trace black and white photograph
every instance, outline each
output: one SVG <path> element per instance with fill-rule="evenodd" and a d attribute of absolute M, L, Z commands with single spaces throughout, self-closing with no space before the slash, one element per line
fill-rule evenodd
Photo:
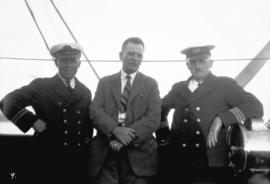
<path fill-rule="evenodd" d="M 270 184 L 270 0 L 264 0 L 104 0 L 0 0 L 0 184 L 7 184 L 192 184 Z"/>

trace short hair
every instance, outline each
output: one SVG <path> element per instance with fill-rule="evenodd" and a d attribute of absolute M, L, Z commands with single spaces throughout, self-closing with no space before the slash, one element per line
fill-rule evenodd
<path fill-rule="evenodd" d="M 131 37 L 127 39 L 123 42 L 122 46 L 122 50 L 124 50 L 124 49 L 128 43 L 141 44 L 143 47 L 144 49 L 144 43 L 141 38 L 137 37 Z"/>

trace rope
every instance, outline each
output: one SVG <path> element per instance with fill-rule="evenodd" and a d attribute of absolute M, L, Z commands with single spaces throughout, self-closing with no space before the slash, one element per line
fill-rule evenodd
<path fill-rule="evenodd" d="M 25 0 L 26 5 L 30 13 L 31 17 L 32 17 L 39 32 L 42 37 L 43 41 L 45 44 L 48 51 L 50 51 L 50 49 L 42 32 L 37 22 L 33 12 L 31 8 L 29 2 L 28 4 L 28 0 Z"/>
<path fill-rule="evenodd" d="M 54 59 L 33 58 L 15 57 L 0 57 L 0 61 L 5 60 L 12 60 L 33 61 L 51 61 Z M 262 60 L 266 60 L 270 61 L 270 58 L 259 58 L 253 59 L 255 58 L 241 58 L 239 59 L 215 59 L 212 61 L 243 61 L 258 60 L 258 61 Z M 152 62 L 157 63 L 174 62 L 186 62 L 186 60 L 145 60 L 141 62 Z M 91 62 L 95 62 L 99 63 L 103 62 L 107 63 L 114 62 L 123 62 L 119 60 L 91 60 Z M 80 60 L 83 62 L 88 62 L 88 60 Z"/>
<path fill-rule="evenodd" d="M 65 20 L 60 12 L 53 1 L 54 0 L 50 0 L 51 3 L 59 16 L 66 27 L 71 35 L 75 42 L 78 43 L 78 41 L 68 25 L 67 24 Z M 87 56 L 85 52 L 83 50 L 82 53 L 86 59 L 86 60 L 93 71 L 98 80 L 100 79 L 100 78 L 96 71 L 90 62 L 90 61 Z"/>

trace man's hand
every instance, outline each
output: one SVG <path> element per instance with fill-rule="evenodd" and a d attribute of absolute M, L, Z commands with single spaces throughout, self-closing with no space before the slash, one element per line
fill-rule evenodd
<path fill-rule="evenodd" d="M 117 152 L 121 151 L 120 150 L 124 145 L 122 143 L 115 139 L 115 140 L 110 141 L 110 145 L 111 149 Z"/>
<path fill-rule="evenodd" d="M 135 131 L 132 129 L 128 127 L 123 127 L 115 126 L 117 127 L 113 130 L 112 134 L 113 132 L 113 134 L 116 138 L 118 140 L 124 145 L 126 146 L 135 139 Z"/>
<path fill-rule="evenodd" d="M 218 138 L 219 132 L 221 128 L 223 123 L 222 123 L 221 119 L 217 116 L 213 121 L 209 130 L 209 133 L 207 139 L 207 144 L 210 148 L 215 146 L 218 141 Z"/>
<path fill-rule="evenodd" d="M 33 128 L 36 132 L 40 133 L 43 132 L 46 128 L 46 124 L 43 120 L 39 119 L 33 124 Z"/>

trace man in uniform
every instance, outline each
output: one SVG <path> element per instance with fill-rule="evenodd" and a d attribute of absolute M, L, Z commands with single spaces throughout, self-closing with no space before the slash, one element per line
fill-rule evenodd
<path fill-rule="evenodd" d="M 179 168 L 176 170 L 170 170 L 175 181 L 186 183 L 229 183 L 232 178 L 232 173 L 226 166 L 226 158 L 227 154 L 225 137 L 226 129 L 230 124 L 238 122 L 242 123 L 249 118 L 261 118 L 263 114 L 263 106 L 255 96 L 243 90 L 233 79 L 226 77 L 217 77 L 210 72 L 213 62 L 210 57 L 210 52 L 215 46 L 202 46 L 200 47 L 191 47 L 183 50 L 182 53 L 186 55 L 186 64 L 191 73 L 191 77 L 186 80 L 174 84 L 169 92 L 162 100 L 162 122 L 166 122 L 170 109 L 175 109 L 173 120 L 171 127 L 171 136 L 170 140 L 172 164 L 176 164 L 173 168 Z"/>
<path fill-rule="evenodd" d="M 143 58 L 144 48 L 144 43 L 140 38 L 132 37 L 124 41 L 121 51 L 119 55 L 122 62 L 122 70 L 115 74 L 102 78 L 99 82 L 97 89 L 91 108 L 91 116 L 93 116 L 93 123 L 95 128 L 97 128 L 97 135 L 91 143 L 90 170 L 91 176 L 95 177 L 98 184 L 148 184 L 152 176 L 157 173 L 157 143 L 155 139 L 152 135 L 159 126 L 160 122 L 161 100 L 159 94 L 158 85 L 156 81 L 150 77 L 143 74 L 138 71 L 140 65 Z"/>
<path fill-rule="evenodd" d="M 27 85 L 10 93 L 2 99 L 0 106 L 3 114 L 21 130 L 26 133 L 31 127 L 35 130 L 34 137 L 35 146 L 33 156 L 29 162 L 34 164 L 33 168 L 26 167 L 32 175 L 27 182 L 40 183 L 82 183 L 87 182 L 87 154 L 88 156 L 87 146 L 92 137 L 93 131 L 92 123 L 89 117 L 89 107 L 91 103 L 91 91 L 75 77 L 81 62 L 80 60 L 82 49 L 78 44 L 72 43 L 62 43 L 53 46 L 50 50 L 52 56 L 55 64 L 58 69 L 58 73 L 54 76 L 50 78 L 37 78 Z M 26 108 L 28 105 L 34 109 L 34 114 Z"/>

